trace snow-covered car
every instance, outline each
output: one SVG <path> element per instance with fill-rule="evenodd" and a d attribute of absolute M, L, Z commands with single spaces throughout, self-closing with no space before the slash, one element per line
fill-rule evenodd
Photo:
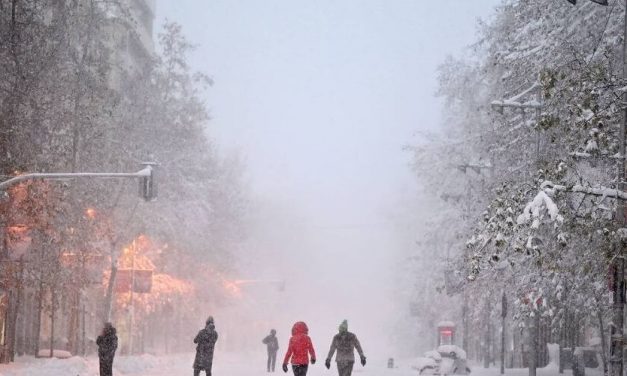
<path fill-rule="evenodd" d="M 414 360 L 412 364 L 412 368 L 418 371 L 421 375 L 423 374 L 428 375 L 435 374 L 439 368 L 439 364 L 442 359 L 442 357 L 438 351 L 432 350 L 424 353 L 422 357 L 419 357 Z"/>
<path fill-rule="evenodd" d="M 441 355 L 442 359 L 439 364 L 438 375 L 466 375 L 472 372 L 467 365 L 467 353 L 461 348 L 454 345 L 443 345 L 438 347 L 437 352 Z"/>
<path fill-rule="evenodd" d="M 417 370 L 419 375 L 435 375 L 439 367 L 438 363 L 432 358 L 424 357 L 417 357 L 413 362 L 411 366 L 413 369 Z"/>
<path fill-rule="evenodd" d="M 418 371 L 419 375 L 439 375 L 443 376 L 448 375 L 468 375 L 471 370 L 467 367 L 466 356 L 466 352 L 458 346 L 450 345 L 442 345 L 436 350 L 429 351 L 423 354 L 423 356 L 415 359 L 412 364 L 412 368 Z"/>

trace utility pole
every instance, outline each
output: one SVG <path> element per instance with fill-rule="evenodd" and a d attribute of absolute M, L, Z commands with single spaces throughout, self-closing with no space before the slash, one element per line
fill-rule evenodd
<path fill-rule="evenodd" d="M 133 355 L 133 329 L 135 318 L 134 296 L 135 278 L 135 262 L 136 244 L 135 240 L 133 240 L 131 248 L 132 265 L 131 270 L 131 276 L 130 299 L 130 314 L 129 337 L 129 355 Z"/>

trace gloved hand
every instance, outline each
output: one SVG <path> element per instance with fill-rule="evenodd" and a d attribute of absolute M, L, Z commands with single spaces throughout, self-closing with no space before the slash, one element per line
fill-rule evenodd
<path fill-rule="evenodd" d="M 312 365 L 316 363 L 316 359 L 314 357 L 313 359 L 312 357 L 311 362 Z"/>
<path fill-rule="evenodd" d="M 283 364 L 282 366 L 282 370 L 286 373 L 288 372 L 288 366 L 287 364 Z"/>
<path fill-rule="evenodd" d="M 361 365 L 364 366 L 366 365 L 366 358 L 365 356 L 361 356 Z"/>
<path fill-rule="evenodd" d="M 325 361 L 325 365 L 327 369 L 330 369 L 331 364 L 331 360 L 330 359 L 326 359 Z"/>

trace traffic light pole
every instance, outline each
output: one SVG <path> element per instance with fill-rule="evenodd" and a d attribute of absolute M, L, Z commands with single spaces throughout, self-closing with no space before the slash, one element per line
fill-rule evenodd
<path fill-rule="evenodd" d="M 132 173 L 51 173 L 30 173 L 17 176 L 0 183 L 0 191 L 5 191 L 10 187 L 21 182 L 29 180 L 70 180 L 82 178 L 136 178 L 140 179 L 140 192 L 148 202 L 155 198 L 154 183 L 153 179 L 154 169 L 154 163 L 143 163 L 144 167 L 139 171 Z"/>

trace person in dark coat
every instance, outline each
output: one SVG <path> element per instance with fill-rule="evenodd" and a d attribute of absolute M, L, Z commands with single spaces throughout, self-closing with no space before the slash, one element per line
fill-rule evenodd
<path fill-rule="evenodd" d="M 278 340 L 276 336 L 276 330 L 272 329 L 269 335 L 265 337 L 261 342 L 267 346 L 267 352 L 268 356 L 267 363 L 267 372 L 275 372 L 276 357 L 279 347 Z"/>
<path fill-rule="evenodd" d="M 210 316 L 207 320 L 205 328 L 199 331 L 193 342 L 197 344 L 196 350 L 196 354 L 193 366 L 194 372 L 194 376 L 199 376 L 201 371 L 204 370 L 207 376 L 211 376 L 211 373 L 215 344 L 218 338 L 218 334 L 215 329 L 213 317 Z"/>
<path fill-rule="evenodd" d="M 355 348 L 359 354 L 362 366 L 366 366 L 366 358 L 361 347 L 360 343 L 355 334 L 348 331 L 348 324 L 346 320 L 344 320 L 339 327 L 339 333 L 334 336 L 325 364 L 326 368 L 330 368 L 331 359 L 337 350 L 336 360 L 339 376 L 351 376 L 355 361 L 354 354 Z"/>
<path fill-rule="evenodd" d="M 97 338 L 96 343 L 98 346 L 98 351 L 100 370 L 100 376 L 112 376 L 112 367 L 114 358 L 118 343 L 118 339 L 116 333 L 116 329 L 108 322 L 105 324 L 101 334 Z"/>

